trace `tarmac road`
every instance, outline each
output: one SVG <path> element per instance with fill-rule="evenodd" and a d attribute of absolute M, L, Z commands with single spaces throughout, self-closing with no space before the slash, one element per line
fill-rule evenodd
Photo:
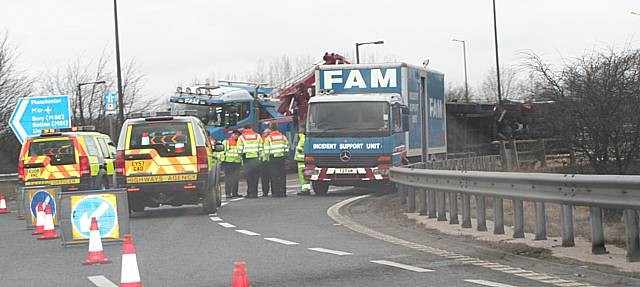
<path fill-rule="evenodd" d="M 407 225 L 403 226 L 370 210 L 389 197 L 371 190 L 352 188 L 333 188 L 327 197 L 310 196 L 302 197 L 291 194 L 285 198 L 236 199 L 229 201 L 214 215 L 201 214 L 198 206 L 150 209 L 133 215 L 131 228 L 136 247 L 139 268 L 143 286 L 231 286 L 234 261 L 246 261 L 251 286 L 548 286 L 638 286 L 639 281 L 621 276 L 604 274 L 570 265 L 557 264 L 504 253 L 476 245 L 469 240 L 428 233 Z M 121 245 L 105 246 L 105 253 L 114 263 L 106 265 L 82 266 L 81 261 L 87 257 L 86 247 L 62 248 L 59 241 L 37 241 L 13 215 L 0 216 L 0 286 L 111 286 L 109 281 L 117 285 L 120 279 Z M 292 193 L 297 191 L 295 178 L 291 177 L 288 182 Z M 92 276 L 104 276 L 98 279 L 88 280 Z"/>

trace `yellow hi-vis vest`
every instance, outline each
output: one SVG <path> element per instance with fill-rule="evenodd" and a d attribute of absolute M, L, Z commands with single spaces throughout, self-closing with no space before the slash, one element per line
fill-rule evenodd
<path fill-rule="evenodd" d="M 241 158 L 238 153 L 237 148 L 237 144 L 230 144 L 229 140 L 224 140 L 223 143 L 225 150 L 221 158 L 222 162 L 239 163 L 241 163 Z"/>
<path fill-rule="evenodd" d="M 270 157 L 277 158 L 283 157 L 287 156 L 289 145 L 287 138 L 278 131 L 273 131 L 267 138 L 267 143 L 268 141 L 266 153 L 268 153 Z"/>
<path fill-rule="evenodd" d="M 298 143 L 296 147 L 295 155 L 294 156 L 294 160 L 300 162 L 304 162 L 304 149 L 305 135 L 301 133 L 300 135 L 299 133 L 299 139 Z"/>
<path fill-rule="evenodd" d="M 262 140 L 260 135 L 250 130 L 242 133 L 243 134 L 239 137 L 237 145 L 238 153 L 245 158 L 249 159 L 254 158 L 258 158 L 262 149 Z"/>

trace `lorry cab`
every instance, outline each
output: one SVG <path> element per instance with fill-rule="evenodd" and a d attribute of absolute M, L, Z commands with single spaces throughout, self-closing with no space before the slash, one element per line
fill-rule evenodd
<path fill-rule="evenodd" d="M 72 191 L 96 189 L 104 189 L 109 187 L 114 173 L 115 147 L 109 136 L 94 131 L 93 127 L 76 127 L 68 129 L 45 130 L 39 135 L 28 138 L 22 147 L 19 159 L 19 176 L 21 185 L 28 186 L 46 185 L 51 186 L 60 186 L 63 191 Z"/>
<path fill-rule="evenodd" d="M 325 194 L 330 185 L 343 186 L 365 186 L 389 184 L 388 172 L 391 167 L 405 164 L 422 156 L 433 156 L 446 153 L 446 119 L 444 115 L 444 76 L 437 72 L 403 63 L 381 63 L 383 64 L 329 65 L 319 66 L 316 70 L 316 96 L 310 99 L 306 125 L 305 150 L 305 168 L 304 177 L 311 180 L 315 194 Z"/>

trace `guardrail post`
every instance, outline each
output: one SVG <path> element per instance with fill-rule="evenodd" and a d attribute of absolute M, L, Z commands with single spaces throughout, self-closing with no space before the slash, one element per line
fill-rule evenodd
<path fill-rule="evenodd" d="M 468 194 L 462 194 L 462 222 L 461 227 L 464 228 L 472 228 L 471 219 L 470 197 Z"/>
<path fill-rule="evenodd" d="M 503 200 L 500 198 L 494 198 L 493 201 L 494 223 L 494 234 L 505 234 L 504 227 L 504 221 Z"/>
<path fill-rule="evenodd" d="M 562 232 L 562 247 L 574 247 L 575 245 L 574 237 L 573 216 L 572 212 L 573 206 L 569 205 L 561 205 L 561 210 Z"/>
<path fill-rule="evenodd" d="M 513 211 L 514 209 L 513 217 L 514 225 L 513 234 L 513 238 L 523 238 L 525 237 L 524 230 L 524 210 L 523 201 L 521 200 L 513 200 Z"/>
<path fill-rule="evenodd" d="M 418 191 L 419 207 L 419 215 L 423 216 L 428 215 L 427 198 L 427 193 L 426 189 L 421 189 Z"/>
<path fill-rule="evenodd" d="M 603 229 L 602 214 L 602 209 L 598 207 L 591 207 L 591 216 L 590 216 L 592 228 L 591 230 L 592 236 L 591 235 L 592 241 L 592 254 L 607 254 L 608 252 L 605 247 L 604 233 Z"/>
<path fill-rule="evenodd" d="M 536 219 L 535 236 L 534 240 L 546 240 L 547 238 L 546 225 L 546 220 L 545 207 L 544 202 L 535 202 L 535 213 Z"/>
<path fill-rule="evenodd" d="M 449 192 L 449 206 L 450 206 L 449 210 L 450 214 L 450 218 L 449 223 L 452 224 L 457 224 L 459 223 L 458 216 L 458 206 L 457 193 L 453 192 Z"/>
<path fill-rule="evenodd" d="M 475 198 L 476 198 L 477 220 L 477 230 L 480 231 L 487 231 L 486 220 L 486 215 L 485 198 L 484 196 L 476 195 Z"/>
<path fill-rule="evenodd" d="M 416 192 L 414 187 L 408 187 L 407 197 L 407 201 L 406 212 L 409 213 L 414 213 L 416 209 Z"/>
<path fill-rule="evenodd" d="M 400 199 L 400 205 L 403 206 L 406 204 L 407 191 L 407 187 L 403 186 L 404 185 L 399 185 L 398 187 Z"/>
<path fill-rule="evenodd" d="M 428 218 L 436 218 L 436 195 L 434 190 L 429 190 L 427 191 L 428 197 L 427 203 L 428 205 Z"/>
<path fill-rule="evenodd" d="M 438 198 L 437 199 L 437 221 L 447 221 L 446 210 L 446 195 L 443 191 L 438 191 L 437 194 Z"/>
<path fill-rule="evenodd" d="M 629 210 L 624 210 L 625 227 L 626 247 L 626 257 L 628 262 L 635 262 L 640 261 L 640 242 L 638 226 L 638 215 L 636 210 L 627 209 Z"/>

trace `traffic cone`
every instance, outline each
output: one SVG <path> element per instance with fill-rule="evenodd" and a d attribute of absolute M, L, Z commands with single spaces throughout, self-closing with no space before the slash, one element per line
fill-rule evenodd
<path fill-rule="evenodd" d="M 244 261 L 234 262 L 234 272 L 232 284 L 232 287 L 249 287 L 248 278 L 248 276 L 246 270 L 246 265 Z"/>
<path fill-rule="evenodd" d="M 5 199 L 4 195 L 0 194 L 0 214 L 4 214 L 9 213 L 8 208 L 7 208 Z"/>
<path fill-rule="evenodd" d="M 37 238 L 39 240 L 45 240 L 56 239 L 60 238 L 60 236 L 56 234 L 54 222 L 52 212 L 51 205 L 47 205 L 45 209 L 44 228 L 43 235 Z"/>
<path fill-rule="evenodd" d="M 124 238 L 123 245 L 123 249 L 121 273 L 121 280 L 120 287 L 140 287 L 141 284 L 135 251 L 135 248 L 133 240 L 130 234 L 126 234 Z"/>
<path fill-rule="evenodd" d="M 95 217 L 92 217 L 90 232 L 89 244 L 88 257 L 86 261 L 83 261 L 83 265 L 102 264 L 107 264 L 113 262 L 109 259 L 105 258 L 105 257 L 102 245 L 100 233 L 97 220 Z"/>
<path fill-rule="evenodd" d="M 45 213 L 43 209 L 42 202 L 39 202 L 36 209 L 37 210 L 36 215 L 36 228 L 32 235 L 36 235 L 43 234 L 44 230 L 44 223 Z"/>

